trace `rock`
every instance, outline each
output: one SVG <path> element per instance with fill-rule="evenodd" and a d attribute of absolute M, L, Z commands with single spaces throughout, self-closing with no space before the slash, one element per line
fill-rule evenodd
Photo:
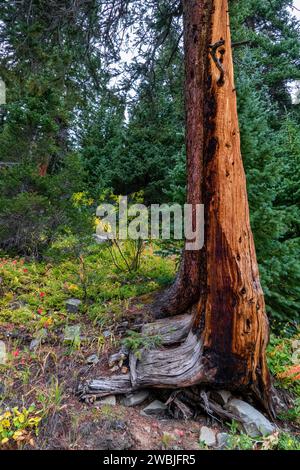
<path fill-rule="evenodd" d="M 123 405 L 129 407 L 136 406 L 144 402 L 149 396 L 149 393 L 146 389 L 145 391 L 141 391 L 134 393 L 129 394 L 124 397 L 121 402 L 122 404 Z"/>
<path fill-rule="evenodd" d="M 80 305 L 82 304 L 81 300 L 73 298 L 66 300 L 66 307 L 68 312 L 71 313 L 78 313 L 79 311 Z"/>
<path fill-rule="evenodd" d="M 46 338 L 48 334 L 46 329 L 42 329 L 38 331 L 35 337 L 31 342 L 29 348 L 30 351 L 34 351 L 39 347 L 43 340 L 44 339 Z"/>
<path fill-rule="evenodd" d="M 217 443 L 217 447 L 219 448 L 223 448 L 225 447 L 227 443 L 229 438 L 229 434 L 227 433 L 218 433 L 216 437 Z"/>
<path fill-rule="evenodd" d="M 216 444 L 216 434 L 214 430 L 205 426 L 204 425 L 201 429 L 199 438 L 200 442 L 204 444 L 209 447 L 215 446 Z"/>
<path fill-rule="evenodd" d="M 109 338 L 111 336 L 111 332 L 109 330 L 105 330 L 103 333 L 104 338 Z"/>
<path fill-rule="evenodd" d="M 293 351 L 299 350 L 300 348 L 300 340 L 293 340 L 291 344 Z"/>
<path fill-rule="evenodd" d="M 95 241 L 97 244 L 101 244 L 105 243 L 109 241 L 109 238 L 107 234 L 107 236 L 103 235 L 93 234 L 93 237 Z"/>
<path fill-rule="evenodd" d="M 32 340 L 30 344 L 29 349 L 30 351 L 34 351 L 38 348 L 40 344 L 40 340 L 36 338 Z"/>
<path fill-rule="evenodd" d="M 145 416 L 159 416 L 164 415 L 168 408 L 165 404 L 158 400 L 156 400 L 151 403 L 145 408 L 141 411 L 141 414 Z"/>
<path fill-rule="evenodd" d="M 294 351 L 292 355 L 291 360 L 292 364 L 298 365 L 299 363 L 300 365 L 300 346 L 299 349 L 294 350 Z"/>
<path fill-rule="evenodd" d="M 25 306 L 25 303 L 22 301 L 15 301 L 9 304 L 9 309 L 14 311 L 19 309 Z"/>
<path fill-rule="evenodd" d="M 210 395 L 216 402 L 222 406 L 223 406 L 228 403 L 228 402 L 232 396 L 230 392 L 225 390 L 216 390 L 212 392 L 211 391 Z"/>
<path fill-rule="evenodd" d="M 92 355 L 87 358 L 87 363 L 89 364 L 93 364 L 95 365 L 99 363 L 99 359 L 97 355 L 95 354 Z"/>
<path fill-rule="evenodd" d="M 7 357 L 6 346 L 4 342 L 2 341 L 0 341 L 0 365 L 5 365 L 7 361 Z"/>
<path fill-rule="evenodd" d="M 98 402 L 97 404 L 101 406 L 104 405 L 116 406 L 117 402 L 116 400 L 116 396 L 115 395 L 111 395 L 106 397 L 105 397 Z"/>
<path fill-rule="evenodd" d="M 252 437 L 263 436 L 271 434 L 276 430 L 274 425 L 261 413 L 253 407 L 247 403 L 241 400 L 237 399 L 233 399 L 224 407 L 234 414 L 241 420 L 244 430 L 248 435 Z"/>
<path fill-rule="evenodd" d="M 80 334 L 81 328 L 79 324 L 75 324 L 77 325 L 66 326 L 64 332 L 64 341 L 67 342 L 73 342 L 79 339 L 80 339 Z"/>

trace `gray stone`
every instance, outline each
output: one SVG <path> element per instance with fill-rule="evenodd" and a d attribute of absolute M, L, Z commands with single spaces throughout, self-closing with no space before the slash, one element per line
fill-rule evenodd
<path fill-rule="evenodd" d="M 204 444 L 209 447 L 215 446 L 216 444 L 216 434 L 214 430 L 205 426 L 204 425 L 201 429 L 199 438 L 200 442 Z"/>
<path fill-rule="evenodd" d="M 99 359 L 97 355 L 95 354 L 92 355 L 87 358 L 87 363 L 89 364 L 93 364 L 95 365 L 99 363 Z"/>
<path fill-rule="evenodd" d="M 64 332 L 64 341 L 67 342 L 73 342 L 79 340 L 80 340 L 80 334 L 81 328 L 79 324 L 76 325 L 66 326 Z"/>
<path fill-rule="evenodd" d="M 29 347 L 30 351 L 35 351 L 40 345 L 47 336 L 48 334 L 46 329 L 42 329 L 38 331 L 35 337 L 31 342 Z"/>
<path fill-rule="evenodd" d="M 143 390 L 138 392 L 129 394 L 124 397 L 121 402 L 122 404 L 123 405 L 129 407 L 136 406 L 144 402 L 149 396 L 149 392 L 147 390 L 143 391 Z"/>
<path fill-rule="evenodd" d="M 142 410 L 141 414 L 144 415 L 149 416 L 156 415 L 154 416 L 164 415 L 167 410 L 167 406 L 165 404 L 158 400 L 155 400 Z"/>
<path fill-rule="evenodd" d="M 212 392 L 211 391 L 211 395 L 214 400 L 218 403 L 223 406 L 228 403 L 228 402 L 232 396 L 230 392 L 225 390 L 216 390 Z"/>
<path fill-rule="evenodd" d="M 103 235 L 93 234 L 93 237 L 95 241 L 97 244 L 101 244 L 105 243 L 109 241 L 109 236 Z"/>
<path fill-rule="evenodd" d="M 225 447 L 227 443 L 229 438 L 229 434 L 227 433 L 218 433 L 216 437 L 217 441 L 217 447 L 219 448 L 223 448 Z"/>
<path fill-rule="evenodd" d="M 34 338 L 36 339 L 33 339 L 30 343 L 29 349 L 30 351 L 34 351 L 39 347 L 41 342 L 40 339 Z"/>
<path fill-rule="evenodd" d="M 71 313 L 78 313 L 79 311 L 80 305 L 82 304 L 81 300 L 73 298 L 66 300 L 66 307 L 68 312 Z"/>
<path fill-rule="evenodd" d="M 21 301 L 15 301 L 9 304 L 9 309 L 14 311 L 19 309 L 25 306 L 25 302 Z"/>
<path fill-rule="evenodd" d="M 116 406 L 117 403 L 115 395 L 111 395 L 106 397 L 105 397 L 98 402 L 97 404 L 101 406 L 104 405 Z"/>
<path fill-rule="evenodd" d="M 227 409 L 234 414 L 241 420 L 244 431 L 251 437 L 263 436 L 271 434 L 276 430 L 275 426 L 261 413 L 253 407 L 247 403 L 241 400 L 237 399 L 233 399 L 226 405 L 226 409 Z"/>
<path fill-rule="evenodd" d="M 2 341 L 0 341 L 0 365 L 5 365 L 7 361 L 7 357 L 6 346 L 4 342 Z"/>

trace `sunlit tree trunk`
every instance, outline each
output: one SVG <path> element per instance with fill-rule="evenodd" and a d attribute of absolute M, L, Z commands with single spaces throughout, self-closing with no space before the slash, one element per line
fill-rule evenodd
<path fill-rule="evenodd" d="M 197 304 L 195 318 L 192 330 L 203 341 L 201 379 L 226 387 L 251 386 L 267 407 L 270 394 L 270 381 L 265 358 L 265 351 L 268 340 L 268 321 L 266 316 L 264 298 L 260 282 L 254 243 L 250 225 L 246 183 L 241 154 L 239 129 L 227 0 L 196 1 L 184 0 L 185 59 L 186 150 L 187 154 L 187 201 L 192 204 L 203 203 L 205 207 L 205 245 L 201 252 L 185 251 L 176 281 L 160 302 L 160 311 L 165 315 L 178 314 Z M 196 377 L 191 377 L 192 384 Z"/>
<path fill-rule="evenodd" d="M 215 371 L 214 380 L 229 386 L 251 386 L 255 391 L 267 404 L 270 393 L 270 381 L 265 358 L 265 351 L 268 340 L 268 321 L 266 316 L 264 298 L 260 282 L 254 243 L 250 225 L 246 183 L 240 147 L 240 137 L 237 110 L 228 9 L 228 0 L 214 0 L 211 13 L 210 46 L 210 59 L 208 73 L 208 89 L 205 101 L 205 140 L 206 144 L 203 157 L 203 201 L 205 205 L 205 275 L 201 280 L 201 292 L 195 328 L 203 327 L 204 355 L 207 366 Z"/>

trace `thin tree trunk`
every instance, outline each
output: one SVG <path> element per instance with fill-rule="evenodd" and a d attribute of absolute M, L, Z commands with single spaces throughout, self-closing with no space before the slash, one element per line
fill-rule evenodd
<path fill-rule="evenodd" d="M 203 203 L 204 156 L 205 144 L 205 129 L 207 93 L 207 75 L 209 67 L 208 45 L 210 41 L 211 31 L 211 17 L 213 0 L 205 2 L 183 0 L 184 34 L 185 78 L 184 90 L 185 94 L 186 147 L 187 165 L 187 203 L 194 205 Z M 174 283 L 158 300 L 154 306 L 154 311 L 157 318 L 183 313 L 197 301 L 201 292 L 201 273 L 204 273 L 204 260 L 205 254 L 204 250 L 198 251 L 184 250 L 178 274 Z"/>

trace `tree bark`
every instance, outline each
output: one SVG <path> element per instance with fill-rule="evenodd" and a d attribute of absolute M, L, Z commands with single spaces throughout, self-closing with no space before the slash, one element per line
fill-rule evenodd
<path fill-rule="evenodd" d="M 202 296 L 197 307 L 198 312 L 194 327 L 199 332 L 203 327 L 204 355 L 207 368 L 215 370 L 214 381 L 218 384 L 241 386 L 251 386 L 268 409 L 271 388 L 269 375 L 266 363 L 265 352 L 269 336 L 269 332 L 263 293 L 260 283 L 255 248 L 250 223 L 245 174 L 240 149 L 240 138 L 234 77 L 228 8 L 228 0 L 214 0 L 212 14 L 211 45 L 223 44 L 216 49 L 211 47 L 206 105 L 207 112 L 205 122 L 206 147 L 204 157 L 204 173 L 203 188 L 206 219 L 205 236 L 205 268 L 206 278 L 202 287 Z"/>
<path fill-rule="evenodd" d="M 139 360 L 131 354 L 130 367 L 132 389 L 148 386 L 176 388 L 206 383 L 219 388 L 246 390 L 251 389 L 270 414 L 274 414 L 272 402 L 272 389 L 265 354 L 268 338 L 268 322 L 265 311 L 264 297 L 260 283 L 254 243 L 250 225 L 245 175 L 241 155 L 228 9 L 228 0 L 183 0 L 186 78 L 185 83 L 187 165 L 188 169 L 187 200 L 190 204 L 205 203 L 205 247 L 198 252 L 185 250 L 176 282 L 161 300 L 160 313 L 171 315 L 180 313 L 191 309 L 192 317 L 191 328 L 186 330 L 185 339 L 178 340 L 178 328 L 175 327 L 174 343 L 181 343 L 170 348 L 170 338 L 176 317 L 170 320 L 170 329 L 167 343 L 165 339 L 166 333 L 164 329 L 164 346 L 158 350 L 143 351 Z M 98 394 L 102 392 L 98 382 Z M 158 331 L 162 325 L 158 323 Z"/>
<path fill-rule="evenodd" d="M 205 137 L 205 129 L 207 93 L 207 77 L 209 66 L 208 46 L 210 42 L 211 30 L 211 17 L 213 5 L 213 0 L 204 1 L 196 0 L 183 0 L 185 76 L 184 92 L 185 96 L 186 146 L 187 170 L 187 203 L 195 206 L 204 202 L 203 193 Z M 157 318 L 183 313 L 193 305 L 198 300 L 201 293 L 201 287 L 204 283 L 200 275 L 204 273 L 204 250 L 191 251 L 185 249 L 182 258 L 179 270 L 174 283 L 157 301 L 154 306 L 154 311 Z"/>
<path fill-rule="evenodd" d="M 214 384 L 227 387 L 251 385 L 266 403 L 270 394 L 270 381 L 265 358 L 265 351 L 268 340 L 268 322 L 265 311 L 264 297 L 260 283 L 254 243 L 250 225 L 246 183 L 240 148 L 240 138 L 234 77 L 228 7 L 228 0 L 196 1 L 185 0 L 184 5 L 185 51 L 186 63 L 186 82 L 185 86 L 187 166 L 188 170 L 187 201 L 192 204 L 205 203 L 205 246 L 199 253 L 184 251 L 182 264 L 175 283 L 164 298 L 163 312 L 168 314 L 181 313 L 193 304 L 199 296 L 193 331 L 203 339 L 203 354 L 206 369 L 212 371 Z M 167 296 L 174 296 L 169 301 Z"/>

